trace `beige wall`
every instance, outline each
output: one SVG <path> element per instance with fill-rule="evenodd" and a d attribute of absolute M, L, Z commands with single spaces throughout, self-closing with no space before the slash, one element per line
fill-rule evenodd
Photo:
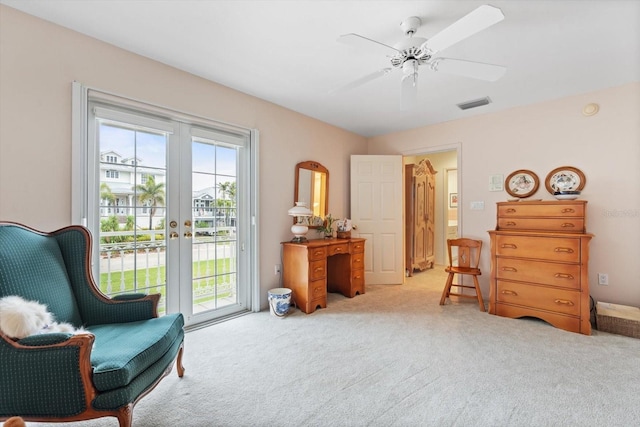
<path fill-rule="evenodd" d="M 517 169 L 530 169 L 538 175 L 542 185 L 533 198 L 553 199 L 543 185 L 548 172 L 559 166 L 575 166 L 585 173 L 587 181 L 581 198 L 588 200 L 587 230 L 595 235 L 591 243 L 589 272 L 591 293 L 595 300 L 640 306 L 640 246 L 636 240 L 640 235 L 640 82 L 623 86 L 537 104 L 377 137 L 369 138 L 369 154 L 392 154 L 457 143 L 461 145 L 461 181 L 459 187 L 462 232 L 464 236 L 482 239 L 488 248 L 489 241 L 487 231 L 496 227 L 496 202 L 505 200 L 510 196 L 505 192 L 489 192 L 488 185 L 490 176 L 496 174 L 507 175 Z M 482 262 L 482 288 L 488 298 L 489 250 L 484 250 Z M 582 107 L 593 102 L 600 104 L 599 114 L 589 117 L 582 115 Z M 609 274 L 609 286 L 597 286 L 598 272 Z M 484 211 L 470 210 L 468 204 L 473 201 L 485 201 Z"/>
<path fill-rule="evenodd" d="M 106 44 L 0 5 L 0 219 L 23 222 L 46 231 L 69 224 L 71 213 L 71 81 L 76 80 L 90 86 L 176 109 L 260 130 L 260 273 L 263 307 L 266 291 L 278 283 L 272 267 L 279 262 L 279 242 L 290 238 L 290 220 L 285 211 L 292 205 L 295 163 L 313 158 L 330 169 L 330 212 L 338 218 L 349 214 L 349 155 L 354 154 L 391 154 L 427 151 L 439 146 L 461 143 L 461 180 L 459 188 L 463 235 L 481 238 L 488 244 L 487 230 L 495 228 L 495 202 L 507 199 L 507 192 L 488 192 L 489 175 L 506 174 L 520 168 L 532 169 L 543 181 L 549 170 L 562 165 L 577 166 L 588 176 L 583 198 L 589 201 L 588 230 L 596 235 L 591 245 L 590 279 L 592 296 L 598 300 L 640 306 L 640 249 L 635 240 L 640 234 L 640 83 L 475 117 L 368 139 L 364 138 L 288 110 Z M 596 116 L 586 117 L 580 113 L 583 105 L 597 101 L 602 109 Z M 486 250 L 483 259 L 483 287 L 488 297 L 489 256 Z M 596 285 L 596 272 L 609 273 L 609 287 Z M 484 211 L 469 211 L 470 201 L 485 201 Z M 551 200 L 543 185 L 535 197 Z"/>
<path fill-rule="evenodd" d="M 349 213 L 348 191 L 341 191 L 349 187 L 349 155 L 366 153 L 365 138 L 200 78 L 0 5 L 0 220 L 18 221 L 43 230 L 52 230 L 69 224 L 71 216 L 71 82 L 75 80 L 89 86 L 174 109 L 260 130 L 260 205 L 259 210 L 261 267 L 260 278 L 262 305 L 266 308 L 266 290 L 279 285 L 273 266 L 280 263 L 279 242 L 290 239 L 291 221 L 286 212 L 293 204 L 294 171 L 297 162 L 315 159 L 330 170 L 330 211 L 334 216 L 343 217 Z"/>

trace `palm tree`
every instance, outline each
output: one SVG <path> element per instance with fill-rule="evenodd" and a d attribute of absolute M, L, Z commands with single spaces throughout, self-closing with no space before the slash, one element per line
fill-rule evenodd
<path fill-rule="evenodd" d="M 235 207 L 236 202 L 235 198 L 236 194 L 236 181 L 232 182 L 226 182 L 218 184 L 218 189 L 222 196 L 222 200 L 218 199 L 216 200 L 216 204 L 218 208 L 223 208 L 225 225 L 229 225 L 230 208 Z"/>
<path fill-rule="evenodd" d="M 165 185 L 164 183 L 156 183 L 153 175 L 148 175 L 147 181 L 144 185 L 140 184 L 135 186 L 134 189 L 138 194 L 138 200 L 142 203 L 146 203 L 150 207 L 149 222 L 149 230 L 152 230 L 152 219 L 156 211 L 158 205 L 164 205 L 165 201 L 165 193 L 164 189 Z"/>
<path fill-rule="evenodd" d="M 115 196 L 112 192 L 108 184 L 104 182 L 103 181 L 100 185 L 100 198 L 101 200 L 105 200 L 107 203 L 107 207 L 110 204 L 114 205 L 116 200 Z"/>
<path fill-rule="evenodd" d="M 223 199 L 228 199 L 233 201 L 235 199 L 236 191 L 236 183 L 234 182 L 226 182 L 218 184 L 218 189 L 221 194 Z"/>

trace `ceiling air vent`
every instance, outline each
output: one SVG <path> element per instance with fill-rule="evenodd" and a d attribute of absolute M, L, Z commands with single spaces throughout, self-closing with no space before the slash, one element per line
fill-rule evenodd
<path fill-rule="evenodd" d="M 482 106 L 486 105 L 490 103 L 491 103 L 491 99 L 488 97 L 484 97 L 482 98 L 457 104 L 457 105 L 461 110 L 465 110 Z"/>

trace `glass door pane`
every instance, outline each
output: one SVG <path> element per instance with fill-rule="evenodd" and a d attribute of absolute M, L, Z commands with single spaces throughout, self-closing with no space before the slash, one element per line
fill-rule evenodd
<path fill-rule="evenodd" d="M 97 127 L 99 154 L 99 257 L 99 285 L 102 291 L 108 295 L 136 292 L 162 294 L 159 311 L 165 313 L 166 269 L 166 235 L 165 231 L 166 215 L 166 163 L 167 135 L 161 131 L 141 130 L 133 125 L 110 121 L 98 120 Z"/>
<path fill-rule="evenodd" d="M 194 314 L 209 312 L 238 304 L 238 277 L 237 198 L 236 190 L 237 180 L 238 149 L 213 140 L 193 137 L 191 143 L 192 168 L 191 172 L 192 192 L 192 203 L 191 208 L 194 233 L 192 244 L 192 269 L 191 280 L 192 286 L 191 309 Z"/>

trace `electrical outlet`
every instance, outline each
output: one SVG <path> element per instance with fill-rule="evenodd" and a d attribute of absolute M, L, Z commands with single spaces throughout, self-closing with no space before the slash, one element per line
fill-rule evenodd
<path fill-rule="evenodd" d="M 598 284 L 601 285 L 608 285 L 608 274 L 606 273 L 598 273 Z"/>
<path fill-rule="evenodd" d="M 274 268 L 275 273 L 273 274 L 278 275 L 281 273 L 281 266 L 280 264 L 276 264 Z"/>

